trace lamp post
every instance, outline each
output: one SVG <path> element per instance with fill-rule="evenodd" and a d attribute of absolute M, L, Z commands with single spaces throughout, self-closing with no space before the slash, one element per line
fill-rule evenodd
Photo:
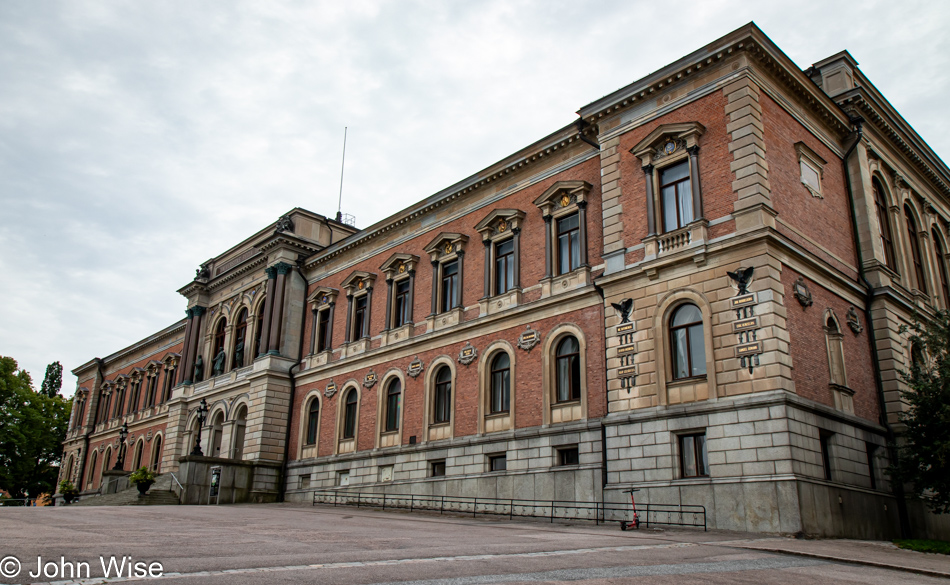
<path fill-rule="evenodd" d="M 208 407 L 205 399 L 203 397 L 197 409 L 197 415 L 198 427 L 195 439 L 195 445 L 190 455 L 195 456 L 203 456 L 200 443 L 201 443 L 201 430 L 204 424 L 208 410 Z"/>
<path fill-rule="evenodd" d="M 121 471 L 124 467 L 125 443 L 128 436 L 128 426 L 126 421 L 119 430 L 119 446 L 115 465 L 113 470 Z"/>

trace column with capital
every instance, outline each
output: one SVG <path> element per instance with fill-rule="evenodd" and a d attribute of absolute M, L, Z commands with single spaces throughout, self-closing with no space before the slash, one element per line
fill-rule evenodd
<path fill-rule="evenodd" d="M 654 205 L 654 197 L 653 174 L 654 167 L 651 165 L 646 165 L 641 168 L 643 169 L 646 189 L 646 202 L 647 224 L 648 236 L 656 235 L 656 219 Z"/>
<path fill-rule="evenodd" d="M 255 349 L 257 356 L 266 354 L 269 346 L 270 331 L 272 307 L 274 302 L 275 294 L 275 285 L 277 273 L 275 267 L 269 267 L 264 270 L 267 277 L 267 281 L 265 291 L 265 300 L 261 309 L 263 312 L 263 316 L 262 330 L 260 336 L 260 346 Z"/>
<path fill-rule="evenodd" d="M 520 237 L 521 227 L 516 227 L 511 229 L 513 236 L 513 247 L 514 251 L 513 266 L 513 273 L 514 278 L 513 287 L 517 289 L 521 289 L 520 270 Z"/>
<path fill-rule="evenodd" d="M 276 270 L 277 274 L 275 286 L 275 295 L 273 305 L 273 310 L 271 316 L 271 325 L 269 333 L 268 355 L 280 355 L 280 334 L 282 329 L 284 301 L 287 275 L 293 267 L 289 264 L 282 262 L 273 266 Z"/>
<path fill-rule="evenodd" d="M 587 205 L 587 201 L 577 201 L 579 226 L 579 234 L 578 234 L 580 246 L 579 247 L 580 251 L 579 266 L 582 267 L 588 266 L 587 224 L 587 216 L 586 211 Z"/>
<path fill-rule="evenodd" d="M 431 304 L 431 311 L 430 315 L 436 315 L 438 311 L 438 287 L 439 267 L 439 263 L 436 259 L 431 261 L 432 269 Z"/>
<path fill-rule="evenodd" d="M 492 244 L 491 240 L 486 239 L 483 240 L 484 250 L 484 275 L 483 294 L 483 298 L 488 298 L 492 296 L 491 283 L 491 248 Z"/>
<path fill-rule="evenodd" d="M 686 148 L 689 155 L 690 173 L 690 183 L 692 194 L 692 199 L 694 214 L 694 220 L 704 218 L 702 204 L 702 200 L 700 186 L 700 177 L 698 163 L 698 159 L 699 145 L 694 145 Z"/>
<path fill-rule="evenodd" d="M 190 355 L 191 341 L 191 335 L 193 328 L 193 314 L 192 309 L 188 308 L 186 311 L 186 325 L 184 335 L 182 354 L 182 367 L 178 377 L 178 384 L 184 384 L 190 382 L 190 375 L 187 375 L 185 366 L 188 360 L 188 356 Z"/>
<path fill-rule="evenodd" d="M 545 227 L 545 271 L 544 278 L 550 278 L 553 276 L 552 263 L 553 258 L 552 251 L 552 216 L 548 214 L 543 216 Z"/>

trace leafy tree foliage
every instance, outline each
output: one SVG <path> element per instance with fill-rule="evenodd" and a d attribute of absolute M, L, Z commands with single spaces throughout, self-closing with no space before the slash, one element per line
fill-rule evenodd
<path fill-rule="evenodd" d="M 898 459 L 892 471 L 895 480 L 911 485 L 915 494 L 923 499 L 935 513 L 950 513 L 950 426 L 950 313 L 942 310 L 934 320 L 923 323 L 916 321 L 911 327 L 902 329 L 910 332 L 912 366 L 910 370 L 901 374 L 910 388 L 901 395 L 910 408 L 900 417 L 907 429 L 901 434 L 897 451 Z"/>
<path fill-rule="evenodd" d="M 35 497 L 41 494 L 55 492 L 63 441 L 67 430 L 71 401 L 58 396 L 58 387 L 52 396 L 34 390 L 29 372 L 20 369 L 13 358 L 0 356 L 0 487 L 8 491 L 12 497 Z"/>
<path fill-rule="evenodd" d="M 41 391 L 45 396 L 54 397 L 58 395 L 62 386 L 62 376 L 63 368 L 59 361 L 48 365 L 46 371 L 44 379 L 41 386 Z"/>

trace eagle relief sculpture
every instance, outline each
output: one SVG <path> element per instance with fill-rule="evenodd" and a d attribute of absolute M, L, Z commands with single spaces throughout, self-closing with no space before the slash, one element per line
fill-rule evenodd
<path fill-rule="evenodd" d="M 752 280 L 754 269 L 754 267 L 743 268 L 739 267 L 735 272 L 727 271 L 727 275 L 734 281 L 735 281 L 738 287 L 738 295 L 743 295 L 748 294 L 748 287 Z"/>
<path fill-rule="evenodd" d="M 620 314 L 621 318 L 621 324 L 630 322 L 629 315 L 633 305 L 633 298 L 623 299 L 620 303 L 611 303 L 611 306 Z"/>

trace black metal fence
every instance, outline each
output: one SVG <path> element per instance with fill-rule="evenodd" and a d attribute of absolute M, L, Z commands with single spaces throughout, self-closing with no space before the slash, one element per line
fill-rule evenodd
<path fill-rule="evenodd" d="M 598 524 L 625 520 L 630 521 L 632 517 L 632 506 L 597 502 L 509 499 L 439 495 L 393 494 L 345 490 L 319 490 L 314 492 L 312 504 L 405 510 L 410 512 L 421 511 L 458 514 L 485 515 L 513 518 L 524 517 L 548 519 L 552 523 L 556 520 L 593 521 Z M 638 504 L 637 508 L 642 526 L 656 525 L 706 528 L 706 507 L 699 505 L 677 504 Z"/>

